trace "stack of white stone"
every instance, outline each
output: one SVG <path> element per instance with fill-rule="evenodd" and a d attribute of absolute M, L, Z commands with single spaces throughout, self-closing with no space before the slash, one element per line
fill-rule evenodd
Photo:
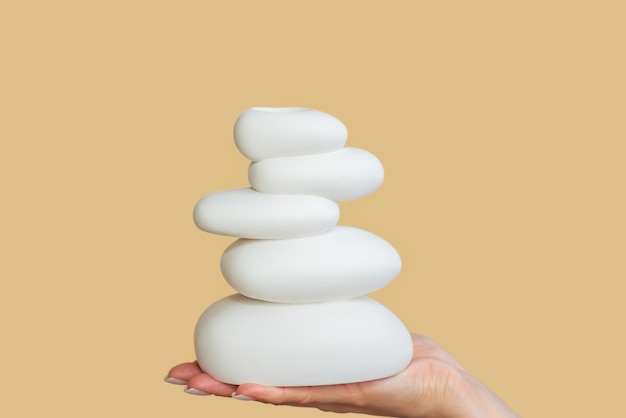
<path fill-rule="evenodd" d="M 237 119 L 234 130 L 235 143 L 242 154 L 252 161 L 247 172 L 251 187 L 217 192 L 200 199 L 194 210 L 194 222 L 203 231 L 240 238 L 227 248 L 221 259 L 221 269 L 226 280 L 238 293 L 214 303 L 203 313 L 196 326 L 195 343 L 198 362 L 203 370 L 223 382 L 237 384 L 252 382 L 276 386 L 299 386 L 337 384 L 378 379 L 398 373 L 408 365 L 413 354 L 410 334 L 400 320 L 385 307 L 364 295 L 384 287 L 396 277 L 401 267 L 400 257 L 393 247 L 380 237 L 360 229 L 337 225 L 339 214 L 338 202 L 362 197 L 376 190 L 383 181 L 384 171 L 378 159 L 368 152 L 355 148 L 344 147 L 348 131 L 338 119 L 320 111 L 298 108 L 251 108 Z"/>

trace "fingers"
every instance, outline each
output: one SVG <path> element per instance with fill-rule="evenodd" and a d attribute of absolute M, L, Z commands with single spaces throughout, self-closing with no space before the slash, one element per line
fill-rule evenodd
<path fill-rule="evenodd" d="M 187 393 L 199 395 L 213 395 L 230 397 L 232 393 L 236 390 L 237 386 L 223 383 L 216 380 L 202 371 L 195 361 L 190 363 L 182 363 L 172 368 L 166 376 L 165 381 L 175 384 L 183 385 L 187 386 L 185 390 Z"/>
<path fill-rule="evenodd" d="M 202 373 L 202 371 L 197 363 L 198 362 L 192 362 L 188 363 L 183 363 L 171 368 L 166 377 L 165 380 L 170 383 L 179 384 L 186 384 L 189 379 L 198 374 Z"/>
<path fill-rule="evenodd" d="M 265 403 L 269 403 L 277 405 L 292 405 L 305 406 L 334 405 L 345 404 L 358 405 L 362 403 L 364 399 L 361 391 L 358 385 L 341 385 L 298 387 L 271 387 L 255 384 L 243 384 L 238 387 L 234 397 L 241 399 L 241 397 L 254 399 Z"/>
<path fill-rule="evenodd" d="M 272 387 L 249 383 L 238 386 L 220 382 L 202 371 L 196 362 L 179 364 L 171 369 L 165 379 L 168 383 L 186 385 L 186 393 L 201 395 L 214 395 L 233 398 L 241 400 L 252 400 L 279 405 L 291 405 L 315 407 L 324 410 L 343 412 L 344 409 L 353 411 L 364 404 L 365 397 L 359 384 L 352 384 L 321 386 L 297 387 Z"/>
<path fill-rule="evenodd" d="M 246 384 L 239 386 L 222 383 L 202 371 L 196 362 L 178 364 L 170 370 L 165 379 L 168 383 L 187 385 L 186 392 L 199 395 L 207 395 L 212 394 L 220 396 L 231 397 L 242 400 L 256 400 L 266 403 L 287 405 L 316 406 L 326 404 L 353 403 L 358 402 L 362 395 L 356 385 L 341 385 L 306 387 L 271 387 L 255 384 Z"/>
<path fill-rule="evenodd" d="M 226 397 L 230 397 L 237 388 L 237 386 L 220 382 L 207 374 L 202 373 L 194 376 L 187 382 L 187 392 L 194 394 L 211 394 Z M 198 393 L 198 391 L 202 392 L 204 393 Z"/>

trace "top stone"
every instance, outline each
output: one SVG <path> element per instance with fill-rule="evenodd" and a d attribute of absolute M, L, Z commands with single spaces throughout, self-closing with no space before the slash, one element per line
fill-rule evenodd
<path fill-rule="evenodd" d="M 299 156 L 325 153 L 339 150 L 345 145 L 348 133 L 344 124 L 333 116 L 317 110 L 302 108 L 282 108 L 256 107 L 247 110 L 240 115 L 234 126 L 234 138 L 237 148 L 244 156 L 252 161 L 257 161 L 273 158 Z"/>

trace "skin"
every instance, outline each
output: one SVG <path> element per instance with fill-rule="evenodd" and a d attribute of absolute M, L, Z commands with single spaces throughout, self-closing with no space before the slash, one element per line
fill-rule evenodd
<path fill-rule="evenodd" d="M 215 395 L 244 400 L 250 400 L 277 405 L 286 405 L 317 408 L 323 411 L 344 413 L 349 412 L 403 418 L 453 418 L 478 417 L 485 418 L 496 417 L 500 418 L 519 417 L 507 405 L 471 374 L 453 357 L 439 347 L 429 337 L 413 334 L 414 355 L 411 363 L 403 372 L 388 378 L 365 382 L 337 385 L 302 387 L 271 387 L 250 383 L 243 384 L 239 386 L 221 383 L 202 371 L 196 362 L 179 364 L 171 369 L 166 377 L 166 381 L 177 384 L 186 384 L 188 393 L 200 395 Z"/>

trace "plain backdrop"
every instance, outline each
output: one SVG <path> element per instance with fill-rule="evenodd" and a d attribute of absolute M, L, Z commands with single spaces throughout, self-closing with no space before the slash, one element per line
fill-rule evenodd
<path fill-rule="evenodd" d="M 0 370 L 0 415 L 8 417 L 175 417 L 323 417 L 323 412 L 188 395 L 161 380 L 172 365 L 193 359 L 192 332 L 198 315 L 211 303 L 233 292 L 219 274 L 219 257 L 231 240 L 196 230 L 191 215 L 195 202 L 210 191 L 245 186 L 248 161 L 235 150 L 232 125 L 240 112 L 252 106 L 301 106 L 323 110 L 341 119 L 349 129 L 348 145 L 372 151 L 386 167 L 385 184 L 370 196 L 341 204 L 341 223 L 373 231 L 394 245 L 403 258 L 403 271 L 391 285 L 371 295 L 394 311 L 411 330 L 430 335 L 523 416 L 563 417 L 614 416 L 623 410 L 626 244 L 625 9 L 620 1 L 462 2 L 377 1 L 7 1 L 0 3 Z"/>

